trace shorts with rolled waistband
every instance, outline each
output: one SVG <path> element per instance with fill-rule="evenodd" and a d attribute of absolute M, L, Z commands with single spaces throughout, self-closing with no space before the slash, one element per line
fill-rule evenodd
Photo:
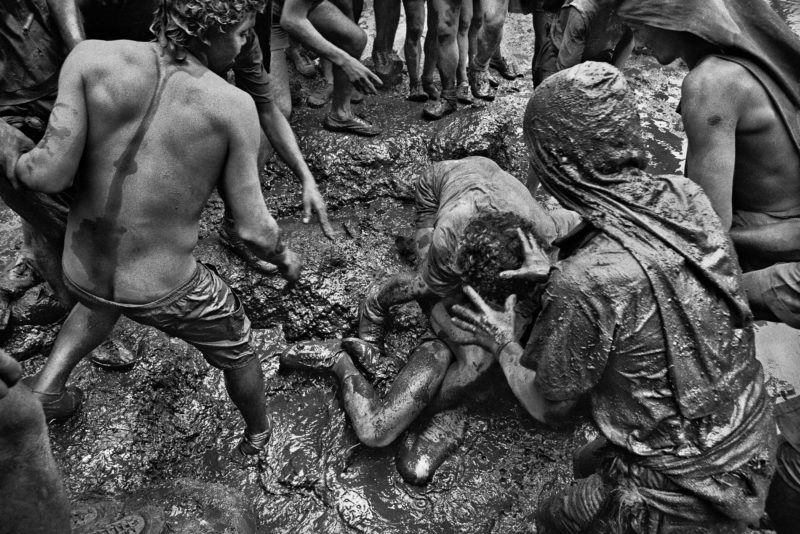
<path fill-rule="evenodd" d="M 247 366 L 256 357 L 251 348 L 251 323 L 244 311 L 242 303 L 225 282 L 208 266 L 198 262 L 195 271 L 190 279 L 168 294 L 150 303 L 140 304 L 117 303 L 97 296 L 80 287 L 64 273 L 64 282 L 70 292 L 84 305 L 92 309 L 103 308 L 114 310 L 138 323 L 156 328 L 169 335 L 184 340 L 199 350 L 211 366 L 224 370 L 232 370 Z"/>

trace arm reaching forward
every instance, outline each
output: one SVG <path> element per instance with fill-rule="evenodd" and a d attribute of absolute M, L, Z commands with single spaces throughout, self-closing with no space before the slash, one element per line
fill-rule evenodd
<path fill-rule="evenodd" d="M 302 259 L 281 242 L 280 229 L 267 209 L 259 181 L 257 159 L 259 144 L 259 125 L 254 103 L 250 97 L 242 92 L 231 98 L 228 123 L 230 130 L 230 134 L 227 159 L 224 168 L 220 191 L 233 216 L 238 234 L 244 242 L 258 258 L 277 265 L 281 274 L 289 281 L 293 282 L 299 279 L 302 266 Z"/>

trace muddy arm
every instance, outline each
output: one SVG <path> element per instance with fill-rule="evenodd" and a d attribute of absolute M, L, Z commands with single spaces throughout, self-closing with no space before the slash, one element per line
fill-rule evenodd
<path fill-rule="evenodd" d="M 732 198 L 735 161 L 736 126 L 738 122 L 738 114 L 732 97 L 727 91 L 723 81 L 712 79 L 714 73 L 697 73 L 693 71 L 683 81 L 682 94 L 681 113 L 688 141 L 688 148 L 686 164 L 686 175 L 703 189 L 721 220 L 724 230 L 730 229 L 732 216 Z"/>
<path fill-rule="evenodd" d="M 729 235 L 735 246 L 738 255 L 742 257 L 756 257 L 776 262 L 781 261 L 800 261 L 800 220 L 788 220 L 774 224 L 752 227 L 732 228 Z"/>
<path fill-rule="evenodd" d="M 77 6 L 75 0 L 47 0 L 48 7 L 53 15 L 60 35 L 68 51 L 74 49 L 77 44 L 86 39 L 85 33 L 81 17 Z"/>
<path fill-rule="evenodd" d="M 282 244 L 278 225 L 267 209 L 261 188 L 258 174 L 257 159 L 260 139 L 258 122 L 253 100 L 241 92 L 241 97 L 231 98 L 228 124 L 230 131 L 228 154 L 222 177 L 221 190 L 224 201 L 230 209 L 234 219 L 237 233 L 243 241 L 258 258 L 276 264 L 284 277 L 291 281 L 297 280 L 300 276 L 301 262 L 298 256 Z"/>
<path fill-rule="evenodd" d="M 57 99 L 50 117 L 44 137 L 34 149 L 20 157 L 16 164 L 16 178 L 30 189 L 47 193 L 56 193 L 67 189 L 72 183 L 82 157 L 88 128 L 88 121 L 82 73 L 83 66 L 91 62 L 94 51 L 90 44 L 84 41 L 67 58 L 62 68 L 59 79 Z"/>

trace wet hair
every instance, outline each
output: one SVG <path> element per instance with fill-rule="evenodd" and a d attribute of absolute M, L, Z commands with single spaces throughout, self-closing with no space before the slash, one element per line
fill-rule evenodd
<path fill-rule="evenodd" d="M 215 31 L 224 32 L 242 22 L 249 13 L 263 12 L 267 0 L 160 0 L 154 19 L 150 29 L 160 44 L 174 55 L 187 47 L 194 38 L 206 42 L 209 35 Z"/>
<path fill-rule="evenodd" d="M 523 264 L 523 249 L 516 229 L 521 228 L 524 233 L 533 235 L 541 248 L 548 251 L 549 246 L 543 242 L 537 234 L 532 222 L 514 213 L 504 212 L 482 211 L 470 219 L 464 231 L 456 256 L 456 267 L 460 273 L 462 285 L 471 285 L 489 304 L 501 308 L 509 294 L 517 294 L 521 299 L 535 291 L 536 284 L 526 281 L 500 279 L 499 272 L 517 269 Z"/>

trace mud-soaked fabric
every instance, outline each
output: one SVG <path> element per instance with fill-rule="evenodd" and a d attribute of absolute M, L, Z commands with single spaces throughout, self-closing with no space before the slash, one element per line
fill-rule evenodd
<path fill-rule="evenodd" d="M 543 186 L 568 209 L 573 209 L 633 258 L 652 290 L 655 308 L 663 321 L 666 362 L 672 393 L 682 416 L 688 419 L 702 418 L 729 409 L 739 395 L 757 376 L 760 366 L 755 362 L 752 341 L 752 317 L 739 282 L 741 274 L 729 239 L 703 190 L 686 178 L 674 176 L 651 176 L 635 167 L 643 165 L 641 129 L 632 93 L 618 70 L 604 63 L 587 62 L 552 76 L 539 87 L 529 104 L 525 115 L 526 137 Z M 584 277 L 572 293 L 584 294 L 587 301 L 598 298 L 585 290 L 585 285 L 595 285 L 590 277 Z M 619 274 L 608 268 L 608 277 L 632 276 L 627 262 Z M 598 309 L 598 305 L 587 302 L 587 306 Z"/>
<path fill-rule="evenodd" d="M 740 257 L 740 263 L 743 270 L 742 284 L 750 303 L 757 303 L 761 307 L 769 310 L 781 321 L 795 328 L 800 328 L 800 262 L 783 262 L 765 266 L 765 261 L 758 258 Z M 765 213 L 734 210 L 732 220 L 732 228 L 758 227 L 800 219 L 800 209 L 784 213 Z"/>
<path fill-rule="evenodd" d="M 9 105 L 26 103 L 55 93 L 57 89 L 58 73 L 66 55 L 64 46 L 58 34 L 50 13 L 46 0 L 0 0 L 0 104 Z"/>
<path fill-rule="evenodd" d="M 635 532 L 644 534 L 723 533 L 728 534 L 748 532 L 747 523 L 759 519 L 772 474 L 769 461 L 774 434 L 771 439 L 767 436 L 761 449 L 757 451 L 740 467 L 702 480 L 703 493 L 697 494 L 689 492 L 670 477 L 638 463 L 635 457 L 611 445 L 598 453 L 604 455 L 597 473 L 576 481 L 571 487 L 544 497 L 537 513 L 537 525 L 539 534 L 574 534 L 588 532 Z M 752 499 L 751 494 L 758 494 L 759 509 L 731 514 L 726 509 L 743 498 Z M 722 501 L 723 511 L 718 498 L 708 499 L 709 494 L 716 497 L 725 496 L 733 501 Z"/>
<path fill-rule="evenodd" d="M 110 301 L 96 296 L 77 285 L 64 274 L 66 286 L 82 304 L 90 308 L 110 308 L 141 324 L 154 327 L 169 335 L 179 338 L 196 347 L 203 355 L 210 365 L 224 370 L 241 368 L 251 363 L 255 356 L 250 345 L 250 321 L 246 315 L 241 302 L 228 286 L 212 269 L 198 262 L 195 272 L 188 281 L 158 300 L 144 304 L 127 304 Z"/>
<path fill-rule="evenodd" d="M 796 108 L 800 108 L 800 40 L 765 0 L 689 0 L 675 1 L 653 0 L 624 0 L 619 6 L 617 12 L 621 19 L 634 24 L 642 24 L 673 31 L 690 33 L 720 48 L 723 54 L 750 59 L 760 66 L 786 93 Z"/>
<path fill-rule="evenodd" d="M 588 62 L 561 72 L 546 80 L 536 91 L 525 113 L 526 138 L 543 185 L 564 205 L 577 211 L 587 222 L 583 237 L 572 236 L 573 251 L 562 245 L 563 259 L 556 267 L 547 286 L 541 311 L 522 362 L 537 370 L 536 383 L 545 397 L 554 401 L 573 399 L 588 391 L 593 416 L 603 435 L 613 444 L 631 454 L 635 463 L 668 477 L 684 493 L 702 498 L 724 515 L 740 521 L 756 521 L 763 510 L 765 493 L 753 487 L 748 494 L 736 486 L 710 482 L 752 467 L 766 483 L 773 470 L 774 434 L 771 406 L 765 395 L 762 366 L 755 358 L 751 316 L 738 281 L 740 273 L 731 244 L 709 202 L 698 186 L 681 177 L 648 175 L 636 167 L 643 165 L 639 122 L 633 97 L 620 72 L 607 64 Z M 647 505 L 681 517 L 682 504 L 655 492 L 639 492 Z"/>
<path fill-rule="evenodd" d="M 796 448 L 786 441 L 782 440 L 778 448 L 776 466 L 776 476 L 778 476 L 789 486 L 800 494 L 800 453 Z M 800 500 L 797 504 L 800 505 Z"/>
<path fill-rule="evenodd" d="M 548 213 L 536 202 L 523 184 L 488 158 L 474 156 L 462 159 L 438 162 L 427 168 L 419 177 L 416 184 L 415 200 L 416 208 L 416 229 L 434 228 L 427 256 L 422 259 L 420 270 L 423 279 L 431 290 L 441 297 L 462 295 L 460 275 L 455 265 L 458 246 L 466 226 L 471 219 L 482 211 L 510 212 L 532 222 L 541 242 L 550 243 L 555 239 L 567 234 L 579 221 L 579 216 L 564 209 Z"/>
<path fill-rule="evenodd" d="M 613 6 L 607 2 L 599 2 L 595 0 L 572 0 L 562 7 L 551 27 L 548 42 L 556 54 L 542 58 L 554 60 L 556 70 L 562 70 L 583 61 L 611 61 L 615 47 L 623 36 L 624 28 L 620 21 L 613 13 Z"/>

